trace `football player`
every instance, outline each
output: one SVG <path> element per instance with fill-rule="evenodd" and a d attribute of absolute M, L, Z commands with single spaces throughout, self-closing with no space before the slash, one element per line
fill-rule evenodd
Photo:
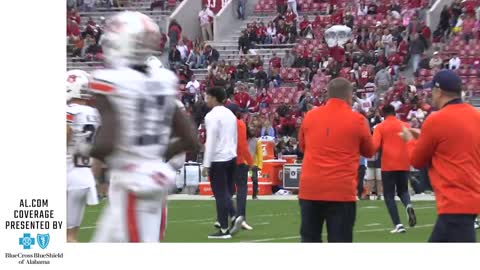
<path fill-rule="evenodd" d="M 67 146 L 67 242 L 77 242 L 78 230 L 83 218 L 84 210 L 86 204 L 93 205 L 98 203 L 95 182 L 91 169 L 92 159 L 90 158 L 89 151 L 93 142 L 96 132 L 100 125 L 100 120 L 98 112 L 96 109 L 87 105 L 88 101 L 90 97 L 87 93 L 89 80 L 89 75 L 85 71 L 79 70 L 67 71 L 66 93 L 67 95 L 67 137 L 68 141 Z"/>
<path fill-rule="evenodd" d="M 102 127 L 97 134 L 91 155 L 107 164 L 110 173 L 109 202 L 103 213 L 94 238 L 95 242 L 159 242 L 163 236 L 166 218 L 164 208 L 169 189 L 174 186 L 176 173 L 166 161 L 179 153 L 198 149 L 195 130 L 191 122 L 175 103 L 177 92 L 177 79 L 170 70 L 158 68 L 151 68 L 144 62 L 156 52 L 160 35 L 158 25 L 146 15 L 138 12 L 125 11 L 115 15 L 107 21 L 102 46 L 106 63 L 110 68 L 94 71 L 90 88 L 95 94 L 96 105 L 102 118 Z M 171 136 L 180 137 L 177 141 L 170 143 Z"/>

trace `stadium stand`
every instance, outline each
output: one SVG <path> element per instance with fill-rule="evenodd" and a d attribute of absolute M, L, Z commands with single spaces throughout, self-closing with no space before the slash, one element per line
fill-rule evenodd
<path fill-rule="evenodd" d="M 298 0 L 299 17 L 283 8 L 283 0 L 258 0 L 255 5 L 254 14 L 250 14 L 239 29 L 232 29 L 231 35 L 221 41 L 205 42 L 194 37 L 182 37 L 180 25 L 174 26 L 170 23 L 164 42 L 170 66 L 180 78 L 180 97 L 202 132 L 202 118 L 205 114 L 204 94 L 207 87 L 218 85 L 226 87 L 229 98 L 227 102 L 234 102 L 251 112 L 246 116 L 247 123 L 260 135 L 262 128 L 274 127 L 277 139 L 276 154 L 302 154 L 297 151 L 295 136 L 304 114 L 315 106 L 321 106 L 325 100 L 325 87 L 330 79 L 340 76 L 351 80 L 356 86 L 358 98 L 362 99 L 365 93 L 374 91 L 377 95 L 373 105 L 364 109 L 359 103 L 354 106 L 370 120 L 377 116 L 380 108 L 385 104 L 396 104 L 397 115 L 414 126 L 419 126 L 431 110 L 429 89 L 423 89 L 423 85 L 431 79 L 436 70 L 447 65 L 454 53 L 460 57 L 461 66 L 458 70 L 464 81 L 468 100 L 480 107 L 480 49 L 480 23 L 478 17 L 473 19 L 473 25 L 468 42 L 464 39 L 466 33 L 455 25 L 464 10 L 465 16 L 472 16 L 472 8 L 478 7 L 480 1 L 457 1 L 448 7 L 449 21 L 445 30 L 442 23 L 433 31 L 425 25 L 425 9 L 432 5 L 426 0 L 384 0 L 359 4 L 355 1 L 335 0 L 328 1 Z M 99 8 L 95 11 L 68 14 L 67 19 L 71 21 L 72 16 L 78 16 L 80 20 L 81 37 L 88 30 L 90 18 L 101 26 L 101 20 L 112 12 L 126 8 L 142 11 L 159 21 L 164 21 L 171 10 L 151 10 L 152 1 L 130 1 L 130 7 Z M 334 24 L 344 24 L 352 27 L 353 40 L 340 49 L 328 48 L 323 36 L 324 31 Z M 81 45 L 69 32 L 69 54 L 67 62 L 69 69 L 78 68 L 88 70 L 101 66 L 101 55 L 89 55 L 89 59 L 74 57 L 73 51 Z M 419 68 L 415 73 L 412 67 L 412 48 L 418 44 L 422 46 Z M 173 31 L 183 43 L 172 50 L 166 40 L 166 36 Z M 430 55 L 437 50 L 436 58 L 441 57 L 441 67 L 429 68 Z M 383 77 L 392 77 L 386 88 L 381 91 Z M 187 88 L 187 83 L 198 81 L 199 87 Z M 275 29 L 275 35 L 268 29 Z M 458 4 L 461 12 L 456 12 Z M 419 34 L 417 43 L 415 33 Z"/>

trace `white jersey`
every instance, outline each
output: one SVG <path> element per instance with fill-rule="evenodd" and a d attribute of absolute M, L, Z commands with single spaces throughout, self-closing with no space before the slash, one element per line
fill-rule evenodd
<path fill-rule="evenodd" d="M 93 80 L 90 85 L 90 89 L 95 93 L 105 95 L 112 104 L 119 120 L 118 140 L 116 143 L 114 151 L 106 160 L 109 168 L 123 170 L 135 170 L 136 172 L 149 174 L 154 171 L 159 164 L 164 162 L 164 158 L 171 136 L 171 125 L 176 107 L 175 101 L 177 92 L 175 75 L 171 71 L 164 69 L 151 69 L 149 73 L 145 74 L 127 67 L 99 70 L 93 73 Z"/>
<path fill-rule="evenodd" d="M 66 107 L 67 118 L 67 122 L 72 131 L 72 138 L 70 142 L 67 146 L 67 169 L 70 170 L 74 168 L 87 168 L 91 167 L 91 161 L 90 157 L 77 154 L 78 145 L 81 143 L 92 143 L 96 133 L 101 123 L 98 111 L 94 108 L 89 106 L 76 104 L 72 103 Z"/>

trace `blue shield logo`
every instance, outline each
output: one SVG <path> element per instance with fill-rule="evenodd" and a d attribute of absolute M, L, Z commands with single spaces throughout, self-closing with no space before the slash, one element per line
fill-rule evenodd
<path fill-rule="evenodd" d="M 44 249 L 48 246 L 50 238 L 50 235 L 48 234 L 37 234 L 37 245 L 43 249 Z"/>

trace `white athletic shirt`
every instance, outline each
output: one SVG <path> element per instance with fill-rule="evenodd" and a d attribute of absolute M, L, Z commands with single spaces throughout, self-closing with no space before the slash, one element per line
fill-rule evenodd
<path fill-rule="evenodd" d="M 95 71 L 90 86 L 91 91 L 106 96 L 113 105 L 119 120 L 118 140 L 113 153 L 105 160 L 111 169 L 128 170 L 148 174 L 155 172 L 159 164 L 165 164 L 164 157 L 170 140 L 171 130 L 171 125 L 176 107 L 175 101 L 177 80 L 174 74 L 166 69 L 152 69 L 146 74 L 127 67 L 122 67 L 114 69 L 106 69 Z"/>

